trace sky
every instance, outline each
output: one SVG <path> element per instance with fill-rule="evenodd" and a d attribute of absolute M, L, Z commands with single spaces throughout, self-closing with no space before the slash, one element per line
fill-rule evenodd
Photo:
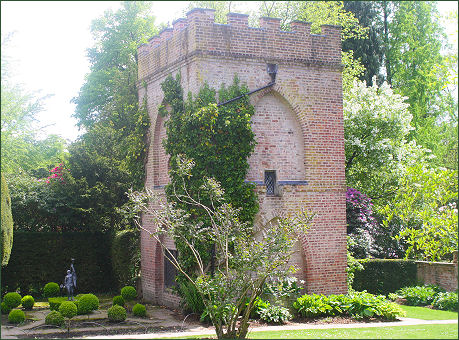
<path fill-rule="evenodd" d="M 1 53 L 8 55 L 11 65 L 11 74 L 13 82 L 21 85 L 24 90 L 38 97 L 49 95 L 43 102 L 44 106 L 42 111 L 37 115 L 43 138 L 48 134 L 58 134 L 70 142 L 75 140 L 82 132 L 76 126 L 76 121 L 72 116 L 76 106 L 70 102 L 73 97 L 77 96 L 80 88 L 84 82 L 85 76 L 89 71 L 89 63 L 86 57 L 86 49 L 94 45 L 89 29 L 92 20 L 102 16 L 105 10 L 111 9 L 115 11 L 120 7 L 120 1 L 1 1 L 1 26 L 2 40 L 5 33 L 14 32 L 13 36 L 6 48 Z M 169 23 L 178 18 L 183 16 L 189 1 L 152 1 L 152 13 L 156 18 L 156 24 Z M 458 7 L 458 1 L 440 1 L 438 7 L 441 14 Z M 453 35 L 452 42 L 457 45 L 457 24 L 447 27 L 447 31 Z"/>

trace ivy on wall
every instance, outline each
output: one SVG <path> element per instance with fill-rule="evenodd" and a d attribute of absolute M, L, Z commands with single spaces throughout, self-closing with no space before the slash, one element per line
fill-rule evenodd
<path fill-rule="evenodd" d="M 253 225 L 255 216 L 258 211 L 258 202 L 253 185 L 244 181 L 249 168 L 248 159 L 255 147 L 255 136 L 251 127 L 251 118 L 255 112 L 247 96 L 226 105 L 217 107 L 216 91 L 204 83 L 197 95 L 188 94 L 187 100 L 184 100 L 180 74 L 176 74 L 175 80 L 170 74 L 161 85 L 164 95 L 164 99 L 159 109 L 159 113 L 163 116 L 170 116 L 166 123 L 167 140 L 163 141 L 166 152 L 170 155 L 170 182 L 166 187 L 166 193 L 168 200 L 176 203 L 179 207 L 188 211 L 195 218 L 201 221 L 204 227 L 209 224 L 207 214 L 201 210 L 178 201 L 174 193 L 174 189 L 179 195 L 181 186 L 178 182 L 180 178 L 176 172 L 178 155 L 182 155 L 194 161 L 195 165 L 191 172 L 192 176 L 188 178 L 187 188 L 191 196 L 200 198 L 204 204 L 209 204 L 209 199 L 200 187 L 204 178 L 215 178 L 221 185 L 225 192 L 225 199 L 236 208 L 240 209 L 239 216 L 240 221 Z M 247 86 L 241 84 L 236 75 L 232 83 L 228 88 L 223 84 L 218 92 L 218 98 L 220 103 L 248 92 Z M 186 246 L 176 241 L 180 261 L 190 274 L 193 269 L 193 257 Z M 203 259 L 210 261 L 212 243 L 204 241 L 198 248 Z M 182 231 L 186 234 L 187 230 Z"/>

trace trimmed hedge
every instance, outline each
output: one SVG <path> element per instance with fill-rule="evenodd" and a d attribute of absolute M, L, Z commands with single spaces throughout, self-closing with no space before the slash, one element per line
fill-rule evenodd
<path fill-rule="evenodd" d="M 13 248 L 8 265 L 2 269 L 2 291 L 15 291 L 19 288 L 22 295 L 29 294 L 35 296 L 42 296 L 42 290 L 46 283 L 53 281 L 59 283 L 63 283 L 66 273 L 69 268 L 71 258 L 75 258 L 75 268 L 78 276 L 76 292 L 108 292 L 117 290 L 117 284 L 113 278 L 110 255 L 111 235 L 107 233 L 71 232 L 62 233 L 40 232 L 27 232 L 15 231 Z"/>
<path fill-rule="evenodd" d="M 21 323 L 25 321 L 25 314 L 22 310 L 16 309 L 12 309 L 14 310 L 11 310 L 8 316 L 8 320 L 10 323 L 17 324 Z"/>
<path fill-rule="evenodd" d="M 357 291 L 366 291 L 373 294 L 380 294 L 385 295 L 392 293 L 405 286 L 416 286 L 418 282 L 417 279 L 417 266 L 415 261 L 394 259 L 362 259 L 358 262 L 363 265 L 364 269 L 360 271 L 356 271 L 353 284 L 353 288 Z"/>
<path fill-rule="evenodd" d="M 140 235 L 138 230 L 123 230 L 115 233 L 112 241 L 111 252 L 111 257 L 114 276 L 118 282 L 119 288 L 121 288 L 127 285 L 135 285 L 140 263 Z"/>
<path fill-rule="evenodd" d="M 125 308 L 122 307 L 118 305 L 114 305 L 107 310 L 107 313 L 109 321 L 114 322 L 120 322 L 125 320 L 127 316 L 127 312 L 126 312 Z"/>

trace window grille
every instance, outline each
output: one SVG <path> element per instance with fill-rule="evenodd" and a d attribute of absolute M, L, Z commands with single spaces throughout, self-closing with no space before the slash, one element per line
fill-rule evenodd
<path fill-rule="evenodd" d="M 266 170 L 265 172 L 265 176 L 266 194 L 269 195 L 276 195 L 277 193 L 276 173 L 276 171 L 274 170 Z"/>
<path fill-rule="evenodd" d="M 175 286 L 176 284 L 175 278 L 177 274 L 177 271 L 170 259 L 171 254 L 176 260 L 178 254 L 177 250 L 175 250 L 167 249 L 170 251 L 165 251 L 164 262 L 164 285 L 167 289 L 168 288 Z"/>

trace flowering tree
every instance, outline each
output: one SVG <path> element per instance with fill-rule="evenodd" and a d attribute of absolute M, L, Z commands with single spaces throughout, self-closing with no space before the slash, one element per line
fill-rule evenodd
<path fill-rule="evenodd" d="M 164 253 L 167 253 L 173 265 L 194 285 L 201 296 L 207 312 L 214 325 L 218 338 L 245 338 L 248 331 L 248 320 L 256 298 L 262 294 L 264 284 L 269 277 L 283 278 L 294 269 L 286 266 L 292 253 L 292 247 L 298 235 L 306 232 L 313 217 L 310 213 L 303 211 L 293 216 L 279 216 L 278 223 L 269 224 L 263 231 L 265 237 L 260 241 L 256 241 L 250 231 L 249 224 L 241 221 L 238 216 L 241 209 L 236 209 L 224 199 L 224 191 L 218 182 L 211 178 L 203 178 L 201 192 L 211 199 L 209 204 L 202 203 L 198 193 L 195 198 L 188 193 L 187 182 L 195 163 L 180 156 L 176 157 L 177 162 L 176 173 L 182 180 L 175 183 L 181 186 L 180 190 L 176 190 L 176 200 L 204 210 L 209 215 L 210 225 L 205 225 L 192 217 L 188 211 L 179 208 L 177 204 L 164 201 L 154 195 L 152 191 L 129 193 L 131 206 L 125 208 L 126 217 L 132 217 L 138 212 L 142 212 L 152 218 L 157 228 L 154 232 L 143 229 L 137 218 L 138 225 L 161 245 Z M 184 270 L 183 266 L 165 247 L 160 238 L 163 233 L 186 244 L 191 252 L 198 269 L 196 276 Z M 215 243 L 215 275 L 209 275 L 206 265 L 195 245 L 204 239 Z M 152 210 L 152 200 L 158 208 Z M 185 234 L 181 231 L 185 228 L 190 231 Z"/>

